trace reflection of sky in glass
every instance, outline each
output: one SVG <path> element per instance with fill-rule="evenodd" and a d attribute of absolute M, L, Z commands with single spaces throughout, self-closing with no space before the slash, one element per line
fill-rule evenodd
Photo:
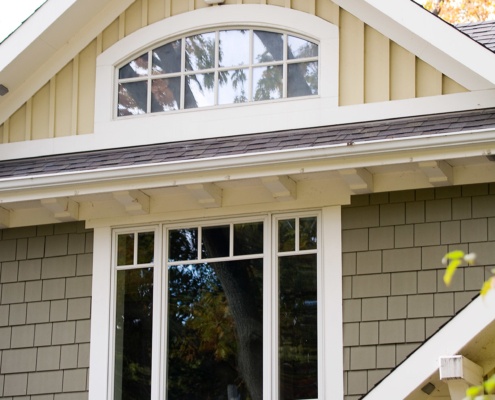
<path fill-rule="evenodd" d="M 186 48 L 186 70 L 192 70 L 192 71 L 204 69 L 213 68 L 215 60 L 215 32 L 210 32 L 188 37 L 186 39 L 185 50 Z"/>
<path fill-rule="evenodd" d="M 316 57 L 318 54 L 318 46 L 313 43 L 303 39 L 291 36 L 288 36 L 288 45 L 290 50 L 288 56 L 289 59 L 294 59 L 308 57 Z"/>
<path fill-rule="evenodd" d="M 233 70 L 226 72 L 228 79 L 226 84 L 219 86 L 218 91 L 218 104 L 226 104 L 241 103 L 249 101 L 247 97 L 249 95 L 248 91 L 247 78 L 249 72 L 248 69 L 242 69 L 238 70 Z"/>
<path fill-rule="evenodd" d="M 192 108 L 191 103 L 195 101 L 198 107 L 205 107 L 214 105 L 214 92 L 213 88 L 207 88 L 205 85 L 205 78 L 210 79 L 212 74 L 194 74 L 195 79 L 187 79 L 188 84 L 190 89 L 194 96 L 194 99 L 190 99 L 187 90 L 186 93 L 186 97 L 185 108 Z"/>
<path fill-rule="evenodd" d="M 220 57 L 219 63 L 220 67 L 227 67 L 245 65 L 249 64 L 249 31 L 245 30 L 232 30 L 228 31 L 219 31 Z"/>

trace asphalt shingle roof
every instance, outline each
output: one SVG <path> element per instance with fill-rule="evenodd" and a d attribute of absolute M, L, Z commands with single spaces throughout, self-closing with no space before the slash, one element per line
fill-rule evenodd
<path fill-rule="evenodd" d="M 0 161 L 0 178 L 7 178 L 57 173 L 106 169 L 114 167 L 133 166 L 210 158 L 303 148 L 312 148 L 357 142 L 443 134 L 455 132 L 463 132 L 488 128 L 495 128 L 495 108 L 487 109 L 376 121 L 266 133 L 219 138 L 202 139 L 179 142 L 163 143 L 143 146 L 48 156 L 28 159 Z"/>
<path fill-rule="evenodd" d="M 493 21 L 487 21 L 476 23 L 469 23 L 456 25 L 456 28 L 469 36 L 474 40 L 483 45 L 489 49 L 493 52 L 495 52 L 495 20 Z"/>

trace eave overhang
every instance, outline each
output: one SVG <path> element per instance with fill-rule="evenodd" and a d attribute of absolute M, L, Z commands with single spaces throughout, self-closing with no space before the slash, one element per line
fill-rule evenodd
<path fill-rule="evenodd" d="M 351 168 L 367 168 L 396 165 L 415 164 L 430 161 L 458 159 L 490 156 L 495 153 L 495 128 L 478 131 L 397 139 L 355 142 L 312 148 L 304 148 L 189 160 L 99 169 L 86 171 L 66 172 L 6 178 L 0 179 L 0 204 L 54 197 L 84 195 L 132 189 L 145 189 L 256 178 L 277 175 L 294 175 L 343 170 Z"/>

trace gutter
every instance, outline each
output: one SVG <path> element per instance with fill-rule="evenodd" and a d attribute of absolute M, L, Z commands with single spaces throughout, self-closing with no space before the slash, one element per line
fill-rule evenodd
<path fill-rule="evenodd" d="M 370 141 L 363 141 L 318 147 L 275 151 L 160 163 L 99 169 L 88 171 L 77 171 L 18 177 L 0 179 L 0 204 L 16 201 L 34 200 L 42 198 L 110 192 L 117 190 L 122 190 L 167 187 L 198 183 L 213 182 L 271 176 L 333 171 L 349 168 L 364 168 L 376 166 L 492 155 L 495 154 L 495 128 L 467 132 Z"/>

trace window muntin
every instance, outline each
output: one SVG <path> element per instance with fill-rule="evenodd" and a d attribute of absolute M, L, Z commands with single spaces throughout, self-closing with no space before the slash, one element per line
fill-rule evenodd
<path fill-rule="evenodd" d="M 277 399 L 290 400 L 317 398 L 318 394 L 317 296 L 318 278 L 318 217 L 311 215 L 274 219 L 271 225 L 267 219 L 204 225 L 197 225 L 164 229 L 163 268 L 153 265 L 159 246 L 151 230 L 117 232 L 115 243 L 115 293 L 116 307 L 114 373 L 114 399 L 123 400 L 159 398 L 176 399 L 203 399 L 207 395 L 213 398 L 261 399 L 269 393 L 278 393 Z M 271 333 L 271 321 L 277 322 L 275 339 Z M 272 253 L 268 245 L 273 242 L 277 246 Z M 154 346 L 162 347 L 163 352 L 153 351 Z"/>
<path fill-rule="evenodd" d="M 145 53 L 118 69 L 117 117 L 229 104 L 252 102 L 313 95 L 318 94 L 318 45 L 308 40 L 284 33 L 247 29 L 212 31 L 184 37 L 151 50 Z"/>

